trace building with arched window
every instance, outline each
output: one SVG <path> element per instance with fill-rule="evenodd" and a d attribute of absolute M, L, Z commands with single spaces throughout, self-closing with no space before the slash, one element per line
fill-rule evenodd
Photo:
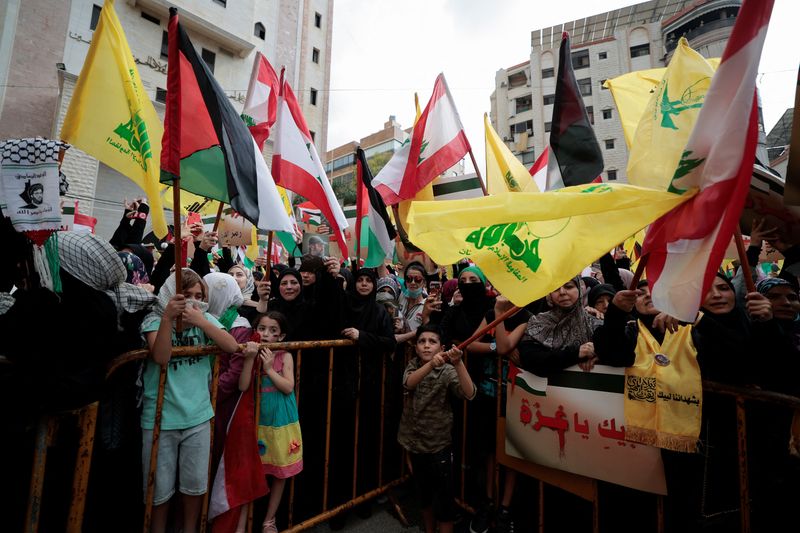
<path fill-rule="evenodd" d="M 633 71 L 665 67 L 680 37 L 685 36 L 692 47 L 707 58 L 721 56 L 739 10 L 742 0 L 652 0 L 531 32 L 531 51 L 529 59 L 516 65 L 498 70 L 495 79 L 495 90 L 491 96 L 491 119 L 493 126 L 509 147 L 526 166 L 530 167 L 549 142 L 558 66 L 558 55 L 562 32 L 567 31 L 571 37 L 572 66 L 605 161 L 604 180 L 626 180 L 627 153 L 621 123 L 610 91 L 603 88 L 605 80 Z"/>

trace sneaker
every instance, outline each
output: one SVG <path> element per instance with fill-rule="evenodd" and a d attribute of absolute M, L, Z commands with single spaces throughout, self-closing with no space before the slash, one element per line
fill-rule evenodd
<path fill-rule="evenodd" d="M 263 523 L 262 528 L 262 533 L 278 533 L 278 528 L 277 530 L 275 519 L 273 518 Z"/>
<path fill-rule="evenodd" d="M 470 533 L 487 533 L 491 522 L 491 514 L 492 509 L 490 504 L 488 503 L 481 506 L 471 520 L 469 526 Z"/>
<path fill-rule="evenodd" d="M 496 519 L 496 533 L 514 533 L 515 529 L 514 522 L 509 509 L 501 507 L 497 514 Z"/>

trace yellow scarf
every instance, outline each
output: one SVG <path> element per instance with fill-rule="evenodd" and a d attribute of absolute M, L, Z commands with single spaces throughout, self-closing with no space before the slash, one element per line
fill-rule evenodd
<path fill-rule="evenodd" d="M 639 321 L 635 365 L 626 369 L 625 397 L 626 440 L 676 451 L 696 452 L 701 425 L 702 384 L 700 370 L 696 357 L 698 353 L 691 339 L 692 326 L 681 326 L 676 333 L 666 332 L 663 343 L 659 344 L 644 324 Z"/>

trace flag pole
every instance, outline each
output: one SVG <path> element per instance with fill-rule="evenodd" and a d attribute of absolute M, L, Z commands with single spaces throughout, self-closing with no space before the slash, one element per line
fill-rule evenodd
<path fill-rule="evenodd" d="M 215 220 L 212 231 L 215 232 L 217 231 L 220 223 L 224 205 L 224 203 L 220 201 L 220 203 Z"/>
<path fill-rule="evenodd" d="M 644 272 L 647 262 L 649 258 L 649 254 L 641 257 L 637 265 L 637 267 L 631 282 L 629 289 L 632 290 L 636 290 L 639 282 Z"/>
<path fill-rule="evenodd" d="M 487 190 L 480 172 L 480 170 L 476 162 L 471 146 L 470 145 L 468 152 L 470 156 L 472 163 L 480 183 L 482 191 L 484 196 L 487 196 L 488 194 Z"/>
<path fill-rule="evenodd" d="M 737 222 L 734 232 L 734 237 L 742 271 L 748 293 L 757 291 L 753 280 L 752 273 L 747 257 L 743 241 L 741 230 Z"/>
<path fill-rule="evenodd" d="M 181 277 L 182 271 L 182 242 L 181 229 L 180 198 L 180 178 L 176 175 L 173 182 L 173 221 L 174 229 L 173 229 L 175 256 L 175 279 L 176 285 L 175 294 L 182 294 L 182 281 Z M 182 330 L 182 317 L 179 315 L 176 319 L 176 330 L 179 334 Z"/>
<path fill-rule="evenodd" d="M 272 257 L 273 237 L 274 233 L 271 229 L 268 233 L 267 259 L 266 272 L 264 273 L 268 276 L 271 269 L 272 263 L 271 265 Z"/>
<path fill-rule="evenodd" d="M 356 221 L 355 225 L 356 253 L 356 266 L 360 266 L 361 252 L 361 213 L 363 201 L 364 201 L 362 188 L 361 177 L 359 171 L 359 164 L 358 153 L 356 149 L 354 160 L 354 172 L 356 187 L 357 202 L 356 203 Z"/>
<path fill-rule="evenodd" d="M 458 345 L 457 349 L 462 350 L 472 343 L 497 326 L 501 322 L 514 315 L 522 309 L 516 306 L 512 306 L 510 309 L 503 313 L 492 322 L 473 334 L 472 336 Z"/>

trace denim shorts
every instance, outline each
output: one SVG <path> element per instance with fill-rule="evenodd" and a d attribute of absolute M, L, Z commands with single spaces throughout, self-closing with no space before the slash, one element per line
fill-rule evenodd
<path fill-rule="evenodd" d="M 167 502 L 175 492 L 176 480 L 180 493 L 193 496 L 205 494 L 207 490 L 210 444 L 210 420 L 196 426 L 181 430 L 164 430 L 160 431 L 153 505 L 160 505 Z M 144 494 L 146 498 L 153 430 L 142 429 L 143 440 L 142 453 Z"/>

